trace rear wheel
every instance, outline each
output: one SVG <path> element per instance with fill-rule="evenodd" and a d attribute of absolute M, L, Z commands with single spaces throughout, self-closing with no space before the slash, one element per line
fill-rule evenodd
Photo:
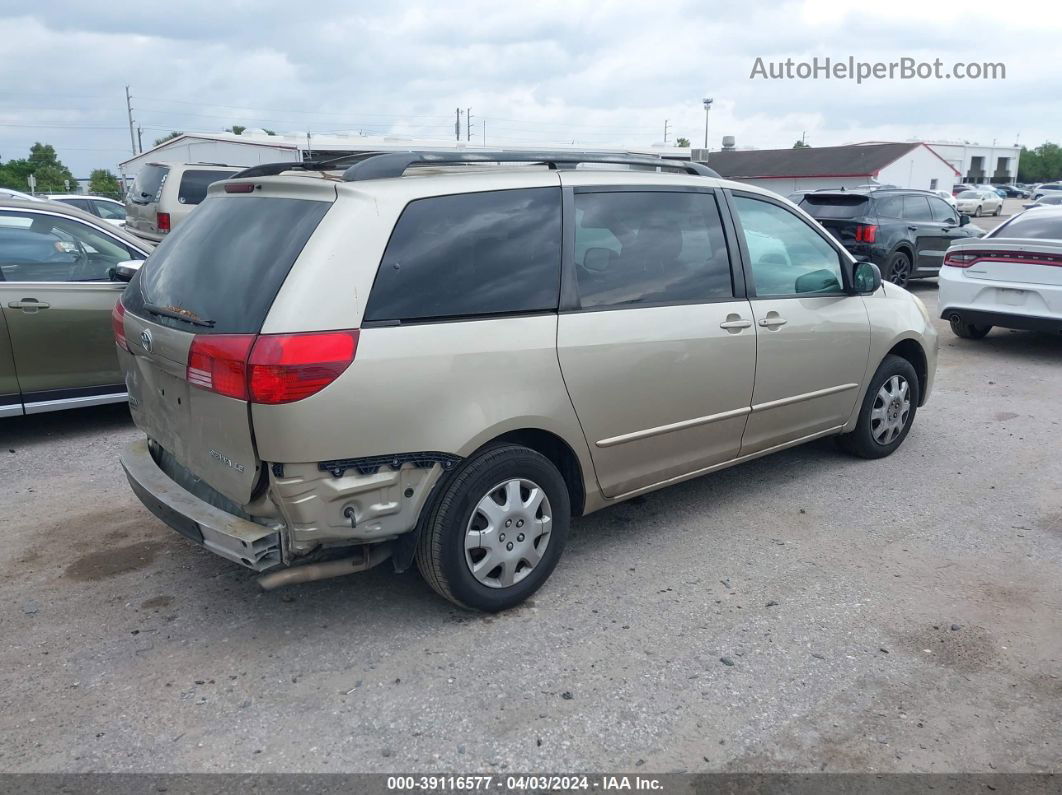
<path fill-rule="evenodd" d="M 514 606 L 528 598 L 548 579 L 565 546 L 570 520 L 570 502 L 566 484 L 557 468 L 544 456 L 523 446 L 507 445 L 489 448 L 467 461 L 445 487 L 422 528 L 416 551 L 417 568 L 435 591 L 457 605 L 494 613 Z"/>
<path fill-rule="evenodd" d="M 1002 211 L 1002 201 L 997 208 L 994 214 L 996 216 L 1000 216 Z"/>
<path fill-rule="evenodd" d="M 981 217 L 983 213 L 982 212 L 983 208 L 980 204 L 975 208 L 974 217 Z"/>
<path fill-rule="evenodd" d="M 911 260 L 909 256 L 901 250 L 894 253 L 890 259 L 887 274 L 888 281 L 902 287 L 907 285 L 911 277 Z"/>
<path fill-rule="evenodd" d="M 905 358 L 890 354 L 884 359 L 873 377 L 865 395 L 856 426 L 851 432 L 838 437 L 838 444 L 846 451 L 859 457 L 870 459 L 885 457 L 895 451 L 906 437 L 914 420 L 919 400 L 919 383 L 914 368 Z"/>
<path fill-rule="evenodd" d="M 958 318 L 952 318 L 949 322 L 953 333 L 960 338 L 969 339 L 981 339 L 987 335 L 993 327 L 990 325 L 978 325 L 971 323 L 965 322 Z"/>

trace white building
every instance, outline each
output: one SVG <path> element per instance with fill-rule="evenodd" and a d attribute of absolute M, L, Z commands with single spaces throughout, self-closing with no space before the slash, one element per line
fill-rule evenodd
<path fill-rule="evenodd" d="M 944 142 L 926 142 L 929 146 L 960 173 L 960 182 L 975 184 L 984 183 L 1003 184 L 1016 182 L 1018 175 L 1019 158 L 1021 149 L 1020 145 L 998 146 L 983 146 L 975 144 Z"/>
<path fill-rule="evenodd" d="M 150 163 L 207 163 L 248 167 L 271 162 L 300 161 L 311 158 L 339 157 L 345 154 L 369 151 L 419 150 L 490 149 L 497 148 L 463 141 L 415 139 L 389 136 L 315 135 L 298 134 L 268 135 L 263 131 L 245 130 L 242 134 L 224 133 L 185 133 L 119 163 L 122 178 L 132 179 L 143 165 Z M 689 160 L 691 150 L 673 147 L 656 146 L 627 148 L 613 148 L 551 145 L 547 146 L 505 146 L 506 150 L 563 149 L 625 152 Z"/>
<path fill-rule="evenodd" d="M 903 187 L 950 191 L 959 176 L 959 171 L 927 145 L 919 142 L 902 143 L 876 143 L 841 146 L 767 150 L 726 150 L 711 153 L 707 161 L 708 166 L 727 178 L 759 186 L 783 195 L 797 191 L 824 188 L 849 188 L 869 184 L 887 184 Z"/>

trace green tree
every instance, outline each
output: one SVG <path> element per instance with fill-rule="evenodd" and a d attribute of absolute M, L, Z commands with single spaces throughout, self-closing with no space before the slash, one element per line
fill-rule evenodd
<path fill-rule="evenodd" d="M 1023 146 L 1020 153 L 1019 159 L 1018 180 L 1022 182 L 1040 182 L 1056 180 L 1062 178 L 1062 147 L 1050 142 L 1046 142 L 1031 150 Z"/>
<path fill-rule="evenodd" d="M 182 131 L 172 131 L 164 137 L 159 138 L 154 141 L 154 146 L 158 146 L 168 141 L 178 137 L 184 134 Z"/>
<path fill-rule="evenodd" d="M 245 126 L 236 124 L 231 127 L 228 131 L 233 133 L 236 135 L 241 135 L 246 128 Z"/>
<path fill-rule="evenodd" d="M 802 140 L 797 140 L 794 144 L 792 148 L 797 149 L 807 148 L 811 148 L 809 144 L 806 143 Z"/>
<path fill-rule="evenodd" d="M 271 136 L 275 136 L 277 133 L 273 130 L 267 128 L 263 128 L 263 130 L 267 135 Z"/>
<path fill-rule="evenodd" d="M 90 173 L 89 191 L 94 194 L 116 197 L 121 195 L 119 183 L 116 176 L 110 171 L 105 169 L 95 169 Z"/>
<path fill-rule="evenodd" d="M 31 148 L 28 158 L 10 160 L 0 167 L 0 185 L 24 191 L 29 189 L 28 177 L 32 174 L 36 181 L 36 192 L 62 192 L 74 189 L 77 183 L 69 169 L 60 162 L 53 146 L 37 142 Z"/>
<path fill-rule="evenodd" d="M 690 139 L 683 137 L 678 137 L 676 140 L 676 147 L 690 147 Z"/>

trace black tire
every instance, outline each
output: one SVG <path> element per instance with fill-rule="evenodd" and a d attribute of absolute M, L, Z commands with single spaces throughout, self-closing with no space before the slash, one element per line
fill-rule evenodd
<path fill-rule="evenodd" d="M 905 287 L 909 282 L 911 278 L 912 266 L 910 257 L 904 251 L 897 251 L 890 257 L 887 272 L 886 279 L 890 282 L 898 286 Z"/>
<path fill-rule="evenodd" d="M 530 449 L 516 445 L 499 445 L 484 450 L 469 459 L 441 486 L 443 490 L 433 503 L 429 515 L 422 525 L 415 554 L 417 568 L 430 586 L 443 597 L 460 606 L 487 612 L 496 612 L 516 606 L 532 595 L 548 579 L 561 555 L 567 539 L 571 513 L 569 493 L 562 475 L 549 459 Z M 477 580 L 466 561 L 465 536 L 477 504 L 495 486 L 509 479 L 529 479 L 542 489 L 551 509 L 551 526 L 548 542 L 540 560 L 521 580 L 507 587 L 490 587 Z"/>
<path fill-rule="evenodd" d="M 974 217 L 981 217 L 982 215 L 983 207 L 979 204 L 975 210 Z"/>
<path fill-rule="evenodd" d="M 952 332 L 957 336 L 964 339 L 978 340 L 984 338 L 992 329 L 992 325 L 985 325 L 983 326 L 965 322 L 960 319 L 953 318 L 949 321 Z"/>
<path fill-rule="evenodd" d="M 851 454 L 865 459 L 875 459 L 888 456 L 900 446 L 906 437 L 914 421 L 920 397 L 920 387 L 917 375 L 913 367 L 905 358 L 890 354 L 886 356 L 872 378 L 861 407 L 857 424 L 850 433 L 840 435 L 837 440 L 840 447 Z M 887 443 L 881 443 L 875 437 L 875 421 L 871 416 L 878 398 L 879 391 L 893 376 L 898 376 L 908 383 L 910 406 L 906 421 L 899 433 Z"/>
<path fill-rule="evenodd" d="M 1000 216 L 1002 211 L 1002 201 L 994 214 L 994 216 Z"/>

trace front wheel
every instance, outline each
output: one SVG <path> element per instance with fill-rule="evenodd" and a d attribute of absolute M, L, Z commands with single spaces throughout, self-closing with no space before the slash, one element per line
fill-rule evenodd
<path fill-rule="evenodd" d="M 874 375 L 866 392 L 856 426 L 851 432 L 838 437 L 838 443 L 846 451 L 859 457 L 870 459 L 882 458 L 889 455 L 897 449 L 906 437 L 914 420 L 919 400 L 919 382 L 914 368 L 906 359 L 890 354 L 884 359 Z"/>
<path fill-rule="evenodd" d="M 461 606 L 493 613 L 510 608 L 530 597 L 549 578 L 565 546 L 570 522 L 570 499 L 565 481 L 555 466 L 541 454 L 519 445 L 490 447 L 466 461 L 444 489 L 421 528 L 416 550 L 417 567 L 431 587 L 441 596 Z"/>
<path fill-rule="evenodd" d="M 977 206 L 975 210 L 974 217 L 981 217 L 983 208 L 981 205 Z"/>

